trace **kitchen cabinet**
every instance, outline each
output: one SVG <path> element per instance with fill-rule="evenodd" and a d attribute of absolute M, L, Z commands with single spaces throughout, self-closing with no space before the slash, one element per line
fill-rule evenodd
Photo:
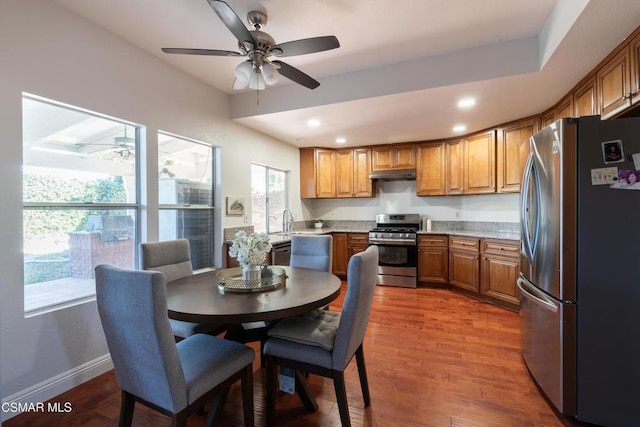
<path fill-rule="evenodd" d="M 640 33 L 630 40 L 629 45 L 629 52 L 631 57 L 630 66 L 630 82 L 631 88 L 630 90 L 631 104 L 634 105 L 640 102 Z"/>
<path fill-rule="evenodd" d="M 629 46 L 619 52 L 604 64 L 597 72 L 596 76 L 599 93 L 599 102 L 601 110 L 601 115 L 603 119 L 610 118 L 623 111 L 631 105 L 630 50 Z"/>
<path fill-rule="evenodd" d="M 337 150 L 314 148 L 300 148 L 300 192 L 301 198 L 325 198 L 348 197 L 373 197 L 373 182 L 369 179 L 370 165 L 370 148 L 364 148 Z"/>
<path fill-rule="evenodd" d="M 464 194 L 476 194 L 491 193 L 495 192 L 495 173 L 496 169 L 495 158 L 495 130 L 483 132 L 470 136 L 464 139 L 463 167 L 463 174 Z"/>
<path fill-rule="evenodd" d="M 463 171 L 464 157 L 463 140 L 446 141 L 445 150 L 445 194 L 450 195 L 463 194 L 464 190 L 464 175 Z"/>
<path fill-rule="evenodd" d="M 516 283 L 520 271 L 519 256 L 519 242 L 490 239 L 483 239 L 482 244 L 480 293 L 495 300 L 503 302 L 513 307 L 519 307 L 519 295 Z"/>
<path fill-rule="evenodd" d="M 358 148 L 356 149 L 345 149 L 336 151 L 336 197 L 373 197 L 373 183 L 369 176 L 371 169 L 371 148 Z"/>
<path fill-rule="evenodd" d="M 416 144 L 416 194 L 419 196 L 425 196 L 446 195 L 445 161 L 446 153 L 446 144 L 443 142 L 430 142 L 424 143 Z"/>
<path fill-rule="evenodd" d="M 573 110 L 573 98 L 572 94 L 569 94 L 558 103 L 556 107 L 556 119 L 558 119 L 574 117 Z"/>
<path fill-rule="evenodd" d="M 415 156 L 415 144 L 395 144 L 391 145 L 372 146 L 371 157 L 372 155 L 372 171 L 380 171 L 402 169 L 415 169 L 416 165 Z"/>
<path fill-rule="evenodd" d="M 555 108 L 550 108 L 552 109 L 548 110 L 542 114 L 541 120 L 542 124 L 542 128 L 543 128 L 551 124 L 556 121 L 556 112 Z"/>
<path fill-rule="evenodd" d="M 538 117 L 531 117 L 529 118 L 508 124 L 498 129 L 496 157 L 497 192 L 500 193 L 519 192 L 525 164 L 528 153 L 528 139 L 538 131 Z"/>
<path fill-rule="evenodd" d="M 449 237 L 446 235 L 419 235 L 417 243 L 418 247 L 418 282 L 422 283 L 446 285 L 449 283 L 448 273 L 449 269 L 449 248 Z"/>
<path fill-rule="evenodd" d="M 582 84 L 573 92 L 575 117 L 594 115 L 598 115 L 600 112 L 598 101 L 598 95 L 595 75 L 593 76 Z"/>
<path fill-rule="evenodd" d="M 479 281 L 480 277 L 479 273 L 480 263 L 479 256 L 480 240 L 476 238 L 449 236 L 449 284 L 458 288 L 475 293 L 479 293 Z"/>
<path fill-rule="evenodd" d="M 346 276 L 347 272 L 347 267 L 349 255 L 348 254 L 348 237 L 347 233 L 332 233 L 333 241 L 333 251 L 332 270 L 333 274 L 342 276 Z"/>
<path fill-rule="evenodd" d="M 336 194 L 335 175 L 335 154 L 334 150 L 317 148 L 300 148 L 300 198 L 334 198 Z"/>
<path fill-rule="evenodd" d="M 364 252 L 369 246 L 368 241 L 368 233 L 348 233 L 347 239 L 348 243 L 347 252 L 348 260 L 355 254 L 360 252 Z"/>

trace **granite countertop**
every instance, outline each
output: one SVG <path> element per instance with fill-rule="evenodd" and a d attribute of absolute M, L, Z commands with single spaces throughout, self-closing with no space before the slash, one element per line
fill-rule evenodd
<path fill-rule="evenodd" d="M 507 240 L 519 241 L 521 237 L 519 233 L 472 230 L 437 230 L 427 231 L 419 230 L 417 235 L 443 235 L 467 237 L 484 238 Z"/>
<path fill-rule="evenodd" d="M 434 221 L 434 226 L 431 231 L 419 230 L 418 235 L 440 234 L 441 235 L 470 237 L 475 238 L 485 238 L 520 241 L 519 225 L 515 223 L 481 222 L 439 221 Z M 313 227 L 306 227 L 298 228 L 289 233 L 274 233 L 269 235 L 271 244 L 275 245 L 290 242 L 292 236 L 297 235 L 320 235 L 334 233 L 368 233 L 370 229 L 375 226 L 375 222 L 367 221 L 337 221 L 333 224 L 329 224 L 319 230 Z M 225 230 L 225 243 L 230 243 L 231 235 L 241 228 Z M 253 227 L 247 227 L 246 232 L 253 232 Z"/>
<path fill-rule="evenodd" d="M 467 230 L 451 230 L 443 229 L 428 231 L 419 230 L 417 235 L 443 235 L 482 238 L 486 238 L 507 240 L 520 241 L 520 234 L 516 233 L 495 231 Z M 290 233 L 278 233 L 270 234 L 270 242 L 273 244 L 285 243 L 291 240 L 291 236 L 298 235 L 319 235 L 342 232 L 347 233 L 355 233 L 359 232 L 366 233 L 370 229 L 362 229 L 360 230 L 351 228 L 347 229 L 333 228 L 325 228 L 321 229 L 308 229 L 296 230 Z"/>

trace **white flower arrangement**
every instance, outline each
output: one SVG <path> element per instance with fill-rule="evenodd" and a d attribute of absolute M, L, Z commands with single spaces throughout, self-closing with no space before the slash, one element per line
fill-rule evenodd
<path fill-rule="evenodd" d="M 268 234 L 264 233 L 253 233 L 249 235 L 244 231 L 237 232 L 232 240 L 232 245 L 229 251 L 229 256 L 236 257 L 239 264 L 244 267 L 251 265 L 260 265 L 264 263 L 267 255 L 271 250 L 272 246 L 269 240 Z"/>

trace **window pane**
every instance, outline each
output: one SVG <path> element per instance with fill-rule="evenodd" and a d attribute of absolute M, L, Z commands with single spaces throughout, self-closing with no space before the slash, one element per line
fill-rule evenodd
<path fill-rule="evenodd" d="M 165 241 L 185 238 L 190 241 L 192 267 L 196 270 L 214 266 L 213 255 L 214 223 L 213 196 L 213 159 L 214 151 L 211 145 L 164 133 L 158 133 L 159 147 L 158 164 L 159 176 L 158 186 L 159 202 L 162 206 L 159 213 L 159 241 Z M 177 205 L 174 209 L 166 205 Z"/>
<path fill-rule="evenodd" d="M 108 263 L 124 268 L 134 269 L 136 227 L 134 210 L 125 210 L 103 209 L 99 210 L 77 209 L 27 209 L 23 211 L 24 237 L 25 312 L 96 294 L 95 293 L 94 269 L 98 264 Z"/>
<path fill-rule="evenodd" d="M 263 166 L 252 164 L 251 169 L 252 204 L 252 222 L 255 232 L 272 232 L 277 231 L 277 221 L 272 218 L 269 219 L 269 227 L 267 227 L 267 200 L 266 177 L 266 170 L 268 169 Z"/>
<path fill-rule="evenodd" d="M 209 145 L 162 133 L 158 133 L 158 140 L 159 147 L 158 160 L 158 170 L 160 174 L 160 191 L 163 195 L 162 181 L 173 180 L 184 183 L 192 183 L 203 184 L 211 190 L 212 189 L 213 175 L 212 169 L 213 165 L 213 148 Z M 184 203 L 164 199 L 159 203 Z M 211 198 L 205 204 L 210 205 L 213 203 Z M 202 198 L 198 197 L 199 202 L 202 202 Z"/>
<path fill-rule="evenodd" d="M 159 241 L 165 241 L 186 238 L 190 241 L 191 258 L 193 269 L 195 270 L 214 266 L 213 257 L 213 238 L 214 234 L 213 225 L 213 210 L 201 209 L 162 209 L 159 213 L 159 220 L 160 226 Z"/>
<path fill-rule="evenodd" d="M 286 207 L 286 176 L 285 172 L 277 170 L 269 169 L 268 174 L 268 214 L 275 216 L 278 220 L 276 225 L 273 231 L 282 231 L 282 224 L 283 212 Z"/>
<path fill-rule="evenodd" d="M 256 232 L 268 232 L 270 233 L 283 231 L 282 226 L 283 211 L 287 206 L 287 189 L 286 172 L 281 170 L 273 169 L 263 166 L 251 164 L 252 192 L 252 222 Z"/>
<path fill-rule="evenodd" d="M 135 268 L 137 241 L 136 223 L 137 209 L 136 153 L 139 132 L 136 127 L 120 121 L 28 96 L 23 96 L 23 199 L 26 204 L 23 210 L 24 267 L 25 287 L 25 312 L 89 297 L 95 294 L 94 269 L 98 264 L 107 263 L 127 268 Z M 127 204 L 127 208 L 112 208 L 101 204 Z"/>
<path fill-rule="evenodd" d="M 24 202 L 107 203 L 136 203 L 136 131 L 135 127 L 113 120 L 95 116 L 87 113 L 23 97 L 23 120 L 24 189 L 23 198 Z"/>

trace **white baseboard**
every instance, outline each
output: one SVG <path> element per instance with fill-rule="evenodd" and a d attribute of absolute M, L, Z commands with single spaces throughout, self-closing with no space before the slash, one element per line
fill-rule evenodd
<path fill-rule="evenodd" d="M 42 409 L 47 410 L 48 408 L 43 403 L 62 393 L 67 391 L 114 368 L 109 354 L 107 354 L 44 381 L 12 395 L 2 399 L 2 405 L 0 408 L 0 412 L 2 416 L 0 423 L 24 412 L 23 408 L 27 409 L 30 404 L 36 405 L 34 410 Z"/>

